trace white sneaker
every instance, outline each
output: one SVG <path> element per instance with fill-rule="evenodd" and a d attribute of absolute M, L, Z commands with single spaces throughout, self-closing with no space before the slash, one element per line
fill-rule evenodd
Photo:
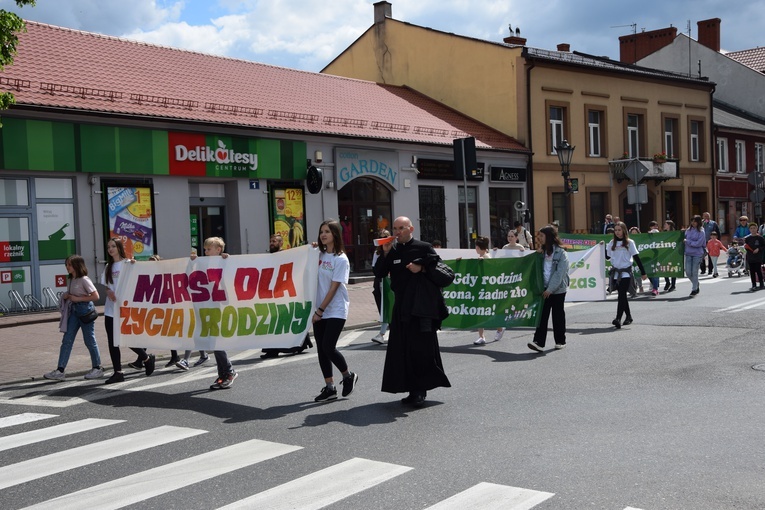
<path fill-rule="evenodd" d="M 497 332 L 496 331 L 494 340 L 497 341 L 501 340 L 504 334 L 505 330 L 505 328 L 503 328 Z"/>
<path fill-rule="evenodd" d="M 66 377 L 64 372 L 60 372 L 58 369 L 54 369 L 54 370 L 48 373 L 45 373 L 43 377 L 49 380 L 63 381 L 67 378 Z"/>
<path fill-rule="evenodd" d="M 85 374 L 84 378 L 89 380 L 92 379 L 98 379 L 102 377 L 103 377 L 103 369 L 100 367 L 96 367 L 98 368 L 93 368 L 88 372 Z"/>
<path fill-rule="evenodd" d="M 473 343 L 476 345 L 484 345 L 486 342 L 484 337 L 478 337 Z"/>
<path fill-rule="evenodd" d="M 373 337 L 372 340 L 374 342 L 380 344 L 384 344 L 385 342 L 385 338 L 384 334 L 381 334 L 379 333 Z"/>

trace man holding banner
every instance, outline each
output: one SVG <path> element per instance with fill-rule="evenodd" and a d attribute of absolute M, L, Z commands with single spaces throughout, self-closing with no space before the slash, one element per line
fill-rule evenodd
<path fill-rule="evenodd" d="M 408 217 L 397 217 L 393 224 L 394 242 L 383 245 L 383 255 L 379 257 L 374 267 L 374 273 L 377 278 L 391 277 L 391 287 L 395 295 L 392 318 L 383 374 L 382 391 L 392 393 L 409 392 L 408 396 L 402 399 L 402 403 L 420 407 L 424 404 L 427 391 L 439 387 L 451 387 L 450 383 L 444 371 L 440 355 L 437 333 L 443 319 L 448 315 L 441 290 L 427 278 L 426 272 L 433 269 L 440 259 L 430 244 L 413 238 L 414 227 Z"/>

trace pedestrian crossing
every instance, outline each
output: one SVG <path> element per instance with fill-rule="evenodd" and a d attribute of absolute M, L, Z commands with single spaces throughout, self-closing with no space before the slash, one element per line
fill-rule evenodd
<path fill-rule="evenodd" d="M 27 509 L 76 510 L 84 508 L 117 509 L 136 504 L 286 455 L 298 455 L 304 447 L 255 439 L 249 439 L 227 446 L 114 479 L 63 495 L 31 504 Z M 316 510 L 330 506 L 375 487 L 411 473 L 414 468 L 386 462 L 354 457 L 226 504 L 218 509 Z M 53 453 L 23 460 L 0 468 L 0 499 L 11 505 L 11 501 L 4 499 L 3 490 L 22 484 L 46 483 L 45 478 L 96 463 L 124 457 L 132 453 L 165 445 L 207 433 L 199 429 L 166 425 L 126 434 Z M 479 508 L 483 510 L 529 510 L 555 497 L 554 493 L 484 482 L 480 482 L 431 506 L 425 510 L 461 510 L 465 508 Z M 0 427 L 7 428 L 22 426 L 38 428 L 0 437 L 0 452 L 77 434 L 81 437 L 96 429 L 117 430 L 111 427 L 126 421 L 89 418 L 47 426 L 46 420 L 53 420 L 59 416 L 26 413 L 0 418 Z M 131 472 L 128 459 L 115 463 Z M 47 494 L 45 490 L 29 490 L 29 494 Z M 402 501 L 397 507 L 405 509 L 409 501 Z M 301 458 L 292 458 L 290 462 L 297 465 Z M 633 507 L 627 507 L 623 510 L 640 510 Z"/>

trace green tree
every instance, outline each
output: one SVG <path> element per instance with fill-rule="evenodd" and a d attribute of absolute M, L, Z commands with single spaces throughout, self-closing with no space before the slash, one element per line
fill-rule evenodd
<path fill-rule="evenodd" d="M 0 71 L 12 64 L 17 51 L 18 38 L 17 34 L 27 29 L 24 22 L 17 14 L 0 9 Z M 12 93 L 0 93 L 0 110 L 7 109 L 16 102 Z M 16 4 L 20 8 L 26 5 L 34 6 L 36 0 L 15 0 Z"/>

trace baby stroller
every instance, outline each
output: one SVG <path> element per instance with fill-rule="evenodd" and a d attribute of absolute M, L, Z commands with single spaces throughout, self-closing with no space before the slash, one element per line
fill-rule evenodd
<path fill-rule="evenodd" d="M 734 273 L 738 277 L 740 277 L 744 268 L 744 256 L 742 251 L 737 242 L 734 241 L 730 246 L 727 252 L 727 259 L 726 266 L 728 273 L 728 277 L 732 277 Z"/>

